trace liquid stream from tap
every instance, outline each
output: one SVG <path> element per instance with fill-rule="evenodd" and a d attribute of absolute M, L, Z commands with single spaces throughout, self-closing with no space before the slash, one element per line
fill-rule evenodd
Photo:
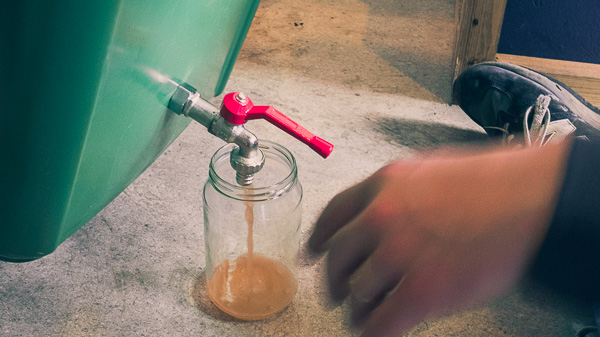
<path fill-rule="evenodd" d="M 208 293 L 213 303 L 223 311 L 237 318 L 245 320 L 256 320 L 265 318 L 280 311 L 290 304 L 297 290 L 297 283 L 295 277 L 285 265 L 278 261 L 254 252 L 254 209 L 251 201 L 245 201 L 245 219 L 248 225 L 247 240 L 247 253 L 240 256 L 235 260 L 226 260 L 216 267 L 212 277 L 207 282 Z M 252 188 L 250 184 L 248 191 Z"/>

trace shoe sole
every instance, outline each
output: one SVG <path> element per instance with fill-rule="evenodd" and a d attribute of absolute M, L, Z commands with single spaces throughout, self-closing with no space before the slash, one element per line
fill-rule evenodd
<path fill-rule="evenodd" d="M 508 70 L 531 80 L 544 87 L 553 94 L 573 113 L 577 115 L 594 128 L 600 130 L 600 115 L 591 108 L 589 103 L 585 101 L 582 97 L 560 82 L 533 70 L 520 66 L 508 63 L 496 62 L 483 62 L 482 64 L 499 67 Z"/>

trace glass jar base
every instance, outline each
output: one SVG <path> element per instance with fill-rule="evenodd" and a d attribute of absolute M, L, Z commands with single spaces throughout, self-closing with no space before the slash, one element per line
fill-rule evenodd
<path fill-rule="evenodd" d="M 220 309 L 231 316 L 244 320 L 258 320 L 266 318 L 282 310 L 291 303 L 297 291 L 297 283 L 295 278 L 288 268 L 279 261 L 257 254 L 239 256 L 235 261 L 226 260 L 216 267 L 212 276 L 207 282 L 207 292 L 212 302 Z"/>

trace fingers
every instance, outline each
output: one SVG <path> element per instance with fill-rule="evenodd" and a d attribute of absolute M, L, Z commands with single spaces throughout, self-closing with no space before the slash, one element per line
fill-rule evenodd
<path fill-rule="evenodd" d="M 373 258 L 372 257 L 367 260 L 351 278 L 349 284 L 351 295 L 350 303 L 351 311 L 351 320 L 353 325 L 358 326 L 362 325 L 367 317 L 396 286 L 402 278 L 402 272 L 393 265 L 394 271 L 389 272 L 383 271 L 374 266 Z M 387 269 L 392 271 L 392 268 Z"/>
<path fill-rule="evenodd" d="M 416 236 L 406 232 L 400 231 L 395 235 L 385 238 L 373 253 L 352 276 L 350 280 L 352 317 L 352 323 L 358 326 L 362 325 L 372 312 L 388 294 L 392 292 L 398 285 L 413 262 L 417 255 L 422 249 L 422 243 Z"/>
<path fill-rule="evenodd" d="M 370 178 L 342 192 L 333 198 L 327 206 L 317 221 L 313 233 L 309 239 L 308 246 L 312 251 L 320 253 L 326 250 L 326 243 L 337 231 L 355 218 L 369 203 L 374 193 L 374 187 Z"/>
<path fill-rule="evenodd" d="M 418 278 L 414 278 L 407 276 L 402 280 L 397 289 L 388 295 L 374 310 L 370 317 L 367 321 L 363 333 L 363 337 L 378 336 L 376 337 L 396 336 L 400 336 L 407 331 L 425 319 L 429 313 L 431 306 L 430 295 L 419 289 Z"/>
<path fill-rule="evenodd" d="M 415 326 L 437 310 L 444 297 L 448 279 L 447 275 L 453 272 L 443 263 L 437 263 L 442 258 L 439 254 L 439 250 L 432 248 L 416 258 L 411 264 L 402 280 L 397 286 L 373 311 L 365 323 L 363 337 L 375 336 L 380 337 L 401 335 Z"/>
<path fill-rule="evenodd" d="M 363 263 L 376 247 L 376 242 L 375 233 L 369 231 L 361 228 L 360 217 L 338 231 L 331 240 L 331 248 L 327 257 L 327 270 L 328 282 L 331 296 L 334 301 L 339 302 L 346 298 L 349 292 L 349 287 L 348 280 Z"/>

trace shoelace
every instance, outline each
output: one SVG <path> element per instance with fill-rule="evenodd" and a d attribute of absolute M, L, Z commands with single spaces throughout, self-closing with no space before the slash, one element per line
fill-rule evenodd
<path fill-rule="evenodd" d="M 548 95 L 539 95 L 535 104 L 527 108 L 524 114 L 523 123 L 523 131 L 525 143 L 526 146 L 543 146 L 545 143 L 546 134 L 547 134 L 551 116 L 549 108 L 548 108 L 552 98 Z M 496 126 L 483 127 L 486 129 L 492 129 L 501 131 L 503 134 L 502 143 L 509 146 L 516 136 L 509 132 L 510 123 L 506 122 L 503 127 L 494 127 Z M 532 112 L 533 111 L 531 126 L 529 126 L 529 118 Z"/>

